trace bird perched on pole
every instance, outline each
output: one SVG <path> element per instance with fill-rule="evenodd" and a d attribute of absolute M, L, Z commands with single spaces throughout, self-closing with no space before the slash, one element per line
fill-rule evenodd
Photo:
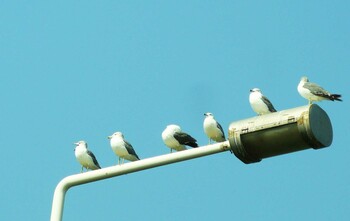
<path fill-rule="evenodd" d="M 120 164 L 122 159 L 123 162 L 122 163 L 124 163 L 124 159 L 128 160 L 129 161 L 133 161 L 140 160 L 133 147 L 129 142 L 125 140 L 123 134 L 120 132 L 116 132 L 107 138 L 111 139 L 110 140 L 110 144 L 113 151 L 118 157 L 118 164 Z"/>
<path fill-rule="evenodd" d="M 268 98 L 264 96 L 259 88 L 254 88 L 250 90 L 249 101 L 252 108 L 258 115 L 262 115 L 274 112 L 276 112 L 276 110 Z"/>
<path fill-rule="evenodd" d="M 185 146 L 198 147 L 197 140 L 192 137 L 188 134 L 184 132 L 182 132 L 181 128 L 177 125 L 171 124 L 173 125 L 168 125 L 164 131 L 162 133 L 162 138 L 165 144 L 170 148 L 170 153 L 174 148 L 174 150 L 179 151 L 186 150 Z"/>
<path fill-rule="evenodd" d="M 222 142 L 226 140 L 224 132 L 222 127 L 215 119 L 213 114 L 208 112 L 204 114 L 205 118 L 203 124 L 204 131 L 205 133 L 209 138 L 209 145 L 211 142 L 211 140 L 213 140 L 217 142 Z"/>
<path fill-rule="evenodd" d="M 342 95 L 338 94 L 332 94 L 318 85 L 319 84 L 309 82 L 308 78 L 304 76 L 303 76 L 300 81 L 298 85 L 297 89 L 300 95 L 309 101 L 309 105 L 310 105 L 315 101 L 329 100 L 333 101 L 337 100 L 338 101 L 343 101 L 340 99 Z"/>
<path fill-rule="evenodd" d="M 83 172 L 83 168 L 86 168 L 86 170 L 90 169 L 91 170 L 101 169 L 101 168 L 96 158 L 93 153 L 89 150 L 88 151 L 88 146 L 86 142 L 84 141 L 80 141 L 76 143 L 74 143 L 76 146 L 74 150 L 77 161 L 82 165 L 81 172 Z"/>

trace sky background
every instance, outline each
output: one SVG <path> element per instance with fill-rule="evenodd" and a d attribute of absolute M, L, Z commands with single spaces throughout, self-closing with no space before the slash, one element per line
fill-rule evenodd
<path fill-rule="evenodd" d="M 85 140 L 103 168 L 116 164 L 116 158 L 110 147 L 107 136 L 121 130 L 142 159 L 169 153 L 160 136 L 167 124 L 177 124 L 198 140 L 200 146 L 208 143 L 202 127 L 205 112 L 212 112 L 227 132 L 230 122 L 255 116 L 248 102 L 249 90 L 257 86 L 272 102 L 277 110 L 281 110 L 306 105 L 307 101 L 298 94 L 296 88 L 301 76 L 305 75 L 331 92 L 343 94 L 344 102 L 325 102 L 318 103 L 328 114 L 332 122 L 334 137 L 331 147 L 318 150 L 308 150 L 266 159 L 259 163 L 246 165 L 228 152 L 148 170 L 81 186 L 70 189 L 66 196 L 63 220 L 203 220 L 348 220 L 350 214 L 349 127 L 350 31 L 350 1 L 170 1 L 1 1 L 0 6 L 0 119 L 1 177 L 0 220 L 49 220 L 54 189 L 62 178 L 80 172 L 80 166 L 74 157 L 74 141 Z"/>

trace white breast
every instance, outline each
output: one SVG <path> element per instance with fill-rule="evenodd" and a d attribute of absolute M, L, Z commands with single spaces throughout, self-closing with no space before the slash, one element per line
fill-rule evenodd
<path fill-rule="evenodd" d="M 128 155 L 128 153 L 124 145 L 124 141 L 121 138 L 115 137 L 110 140 L 111 147 L 114 153 L 118 156 L 123 158 L 124 157 L 127 155 Z"/>
<path fill-rule="evenodd" d="M 262 101 L 261 96 L 259 93 L 251 93 L 249 97 L 249 101 L 253 110 L 258 114 L 260 115 L 270 113 L 270 112 L 266 104 Z"/>
<path fill-rule="evenodd" d="M 165 130 L 162 134 L 162 138 L 165 144 L 170 148 L 174 149 L 178 151 L 184 150 L 188 149 L 183 145 L 182 145 L 174 138 L 172 134 Z"/>

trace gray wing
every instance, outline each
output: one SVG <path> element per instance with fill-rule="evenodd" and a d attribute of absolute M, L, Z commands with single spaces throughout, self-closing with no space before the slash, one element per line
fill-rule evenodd
<path fill-rule="evenodd" d="M 95 156 L 90 150 L 87 150 L 87 154 L 91 157 L 95 165 L 100 169 L 101 169 L 101 168 L 98 162 L 97 161 L 96 157 Z"/>
<path fill-rule="evenodd" d="M 197 140 L 192 137 L 186 133 L 182 132 L 175 132 L 173 136 L 174 136 L 174 137 L 179 143 L 183 145 L 187 145 L 193 147 L 198 147 Z"/>
<path fill-rule="evenodd" d="M 262 97 L 263 102 L 267 105 L 267 106 L 270 112 L 276 112 L 276 110 L 272 104 L 267 97 L 263 96 Z"/>
<path fill-rule="evenodd" d="M 305 82 L 307 83 L 304 83 L 303 87 L 307 89 L 313 94 L 317 96 L 323 97 L 333 101 L 335 100 L 342 101 L 341 96 L 340 94 L 332 94 L 315 83 Z"/>
<path fill-rule="evenodd" d="M 221 131 L 223 139 L 226 139 L 225 136 L 222 126 L 217 122 L 216 121 L 217 125 L 217 128 Z"/>
<path fill-rule="evenodd" d="M 317 96 L 328 97 L 329 97 L 330 93 L 317 84 L 315 83 L 307 82 L 302 86 L 307 89 L 313 94 Z"/>
<path fill-rule="evenodd" d="M 127 150 L 129 154 L 134 155 L 136 158 L 140 160 L 134 149 L 130 143 L 128 141 L 124 140 L 126 150 Z"/>

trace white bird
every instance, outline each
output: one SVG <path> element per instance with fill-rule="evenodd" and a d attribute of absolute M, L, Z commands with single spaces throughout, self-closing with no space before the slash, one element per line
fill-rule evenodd
<path fill-rule="evenodd" d="M 86 142 L 84 141 L 80 141 L 76 143 L 74 143 L 76 146 L 74 150 L 77 161 L 82 165 L 81 172 L 83 172 L 83 168 L 89 169 L 92 170 L 101 169 L 101 168 L 94 155 L 89 149 L 88 151 L 88 146 Z"/>
<path fill-rule="evenodd" d="M 313 101 L 331 100 L 332 101 L 336 100 L 339 101 L 343 101 L 340 99 L 341 95 L 339 94 L 332 94 L 318 85 L 319 84 L 309 82 L 308 78 L 304 76 L 303 76 L 300 81 L 297 88 L 298 91 L 301 96 L 308 100 L 310 105 L 311 105 Z"/>
<path fill-rule="evenodd" d="M 205 118 L 203 124 L 204 131 L 205 133 L 209 138 L 209 145 L 211 142 L 211 140 L 213 140 L 217 142 L 222 142 L 226 140 L 224 132 L 221 125 L 216 121 L 213 115 L 213 114 L 208 112 L 204 114 Z"/>
<path fill-rule="evenodd" d="M 250 90 L 250 92 L 249 101 L 252 108 L 258 115 L 262 115 L 274 112 L 276 112 L 276 110 L 273 106 L 269 99 L 262 94 L 260 89 L 258 88 L 254 88 Z"/>
<path fill-rule="evenodd" d="M 116 132 L 107 138 L 111 139 L 110 140 L 110 144 L 113 151 L 118 157 L 118 164 L 120 164 L 121 158 L 123 162 L 121 163 L 124 163 L 124 159 L 128 160 L 129 161 L 133 161 L 140 160 L 134 149 L 130 143 L 124 139 L 124 137 L 122 133 L 120 132 Z"/>
<path fill-rule="evenodd" d="M 177 125 L 168 125 L 162 133 L 162 138 L 165 144 L 171 149 L 171 153 L 173 149 L 179 151 L 186 150 L 186 149 L 185 145 L 193 147 L 198 147 L 197 141 L 187 133 L 181 131 L 181 128 Z"/>

